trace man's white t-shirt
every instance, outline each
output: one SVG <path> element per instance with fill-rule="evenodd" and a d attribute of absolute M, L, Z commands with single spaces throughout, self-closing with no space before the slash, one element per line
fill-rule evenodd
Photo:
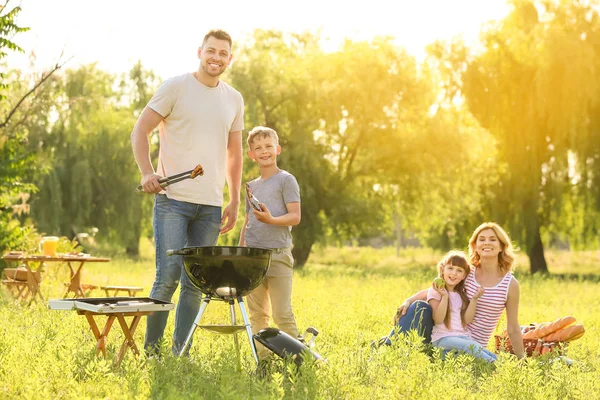
<path fill-rule="evenodd" d="M 223 81 L 219 81 L 218 86 L 213 88 L 200 83 L 191 72 L 165 80 L 147 105 L 165 119 L 159 124 L 160 146 L 157 173 L 162 176 L 169 176 L 190 170 L 199 164 L 204 168 L 204 175 L 182 181 L 169 186 L 165 190 L 168 198 L 197 204 L 223 206 L 223 190 L 226 179 L 226 155 L 229 133 L 243 130 L 244 103 L 241 94 Z"/>

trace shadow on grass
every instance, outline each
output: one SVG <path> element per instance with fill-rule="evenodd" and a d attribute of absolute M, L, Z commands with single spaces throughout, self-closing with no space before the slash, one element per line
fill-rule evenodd
<path fill-rule="evenodd" d="M 573 273 L 562 273 L 554 274 L 550 273 L 545 275 L 541 274 L 526 274 L 521 276 L 526 279 L 543 280 L 573 281 L 574 282 L 589 282 L 596 283 L 600 282 L 600 273 L 596 274 L 592 273 L 581 274 Z"/>
<path fill-rule="evenodd" d="M 435 270 L 431 265 L 422 263 L 415 262 L 408 264 L 400 265 L 396 266 L 387 264 L 383 265 L 368 265 L 328 264 L 308 263 L 303 268 L 295 270 L 302 276 L 341 277 L 339 276 L 362 278 L 370 277 L 393 278 L 397 278 L 402 277 L 410 279 L 423 279 L 428 280 L 437 274 Z"/>

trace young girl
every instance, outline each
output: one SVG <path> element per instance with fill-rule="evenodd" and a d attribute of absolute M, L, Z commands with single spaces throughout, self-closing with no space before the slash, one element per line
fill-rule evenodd
<path fill-rule="evenodd" d="M 438 277 L 443 279 L 445 285 L 440 285 L 441 281 L 433 283 L 427 294 L 427 302 L 432 306 L 434 326 L 431 337 L 432 345 L 444 349 L 444 353 L 450 350 L 459 350 L 490 362 L 496 361 L 496 355 L 488 350 L 472 338 L 466 326 L 473 321 L 478 300 L 485 292 L 480 286 L 469 302 L 464 284 L 465 280 L 470 271 L 469 263 L 465 254 L 460 251 L 450 251 L 438 264 Z"/>

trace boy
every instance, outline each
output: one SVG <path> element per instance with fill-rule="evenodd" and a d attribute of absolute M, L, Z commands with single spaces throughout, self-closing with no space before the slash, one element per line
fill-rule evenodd
<path fill-rule="evenodd" d="M 253 207 L 247 197 L 246 204 L 246 216 L 240 237 L 240 246 L 267 248 L 273 250 L 270 267 L 266 277 L 260 286 L 247 295 L 247 300 L 253 334 L 269 326 L 269 303 L 271 303 L 273 321 L 284 332 L 295 338 L 299 335 L 291 305 L 293 256 L 291 252 L 292 244 L 291 227 L 300 223 L 301 215 L 299 186 L 293 175 L 277 167 L 277 156 L 281 151 L 277 133 L 271 128 L 257 126 L 248 133 L 247 141 L 249 148 L 248 153 L 251 159 L 259 165 L 261 177 L 249 182 L 249 190 L 260 202 L 260 211 Z M 257 345 L 259 359 L 264 359 L 269 353 L 263 346 Z"/>

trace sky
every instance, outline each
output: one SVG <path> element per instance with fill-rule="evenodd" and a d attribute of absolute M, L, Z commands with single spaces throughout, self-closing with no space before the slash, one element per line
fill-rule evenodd
<path fill-rule="evenodd" d="M 184 1 L 180 0 L 10 0 L 9 7 L 21 4 L 22 10 L 17 21 L 19 26 L 30 27 L 30 31 L 13 36 L 13 41 L 27 51 L 28 55 L 10 54 L 6 61 L 10 67 L 41 71 L 56 63 L 63 52 L 62 60 L 70 59 L 66 67 L 73 67 L 97 61 L 100 68 L 114 73 L 127 72 L 139 59 L 145 68 L 154 70 L 160 77 L 165 78 L 198 69 L 197 50 L 205 33 L 214 28 L 224 29 L 230 33 L 234 41 L 233 55 L 235 63 L 235 42 L 250 36 L 251 32 L 257 28 L 294 32 L 320 32 L 327 50 L 335 50 L 344 39 L 369 40 L 378 35 L 393 36 L 398 44 L 420 59 L 424 56 L 424 46 L 438 39 L 449 39 L 460 34 L 469 42 L 476 40 L 482 24 L 487 21 L 502 19 L 510 9 L 504 0 L 305 0 L 301 1 L 267 0 Z M 29 55 L 32 51 L 36 55 L 33 67 Z"/>

